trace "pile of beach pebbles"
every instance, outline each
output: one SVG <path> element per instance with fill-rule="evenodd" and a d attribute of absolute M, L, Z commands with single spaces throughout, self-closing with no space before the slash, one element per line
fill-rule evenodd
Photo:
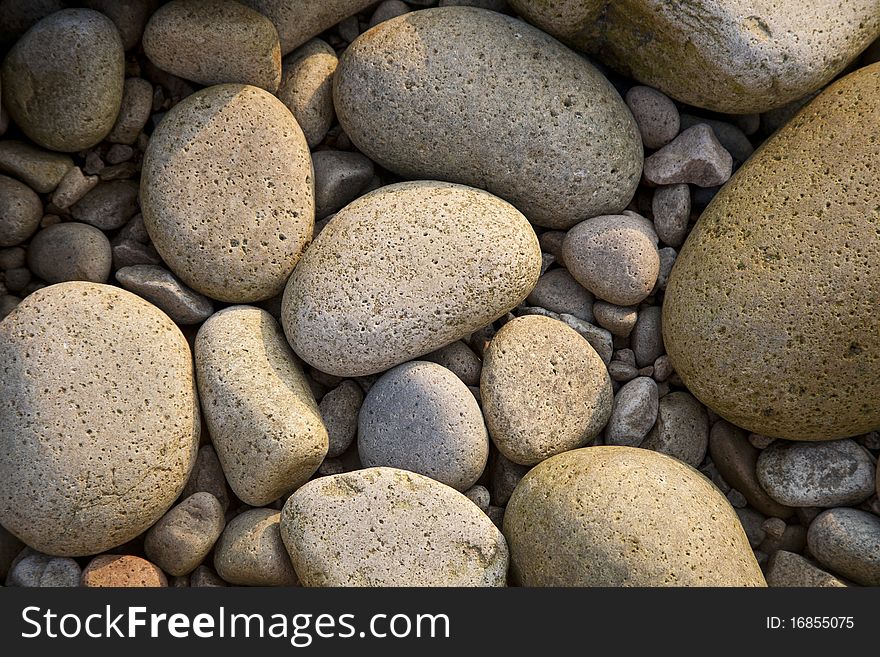
<path fill-rule="evenodd" d="M 286 0 L 1 0 L 0 11 L 0 579 L 8 586 L 569 586 L 880 586 L 880 62 L 880 5 L 874 0 L 763 3 L 760 15 L 746 0 L 624 0 Z"/>

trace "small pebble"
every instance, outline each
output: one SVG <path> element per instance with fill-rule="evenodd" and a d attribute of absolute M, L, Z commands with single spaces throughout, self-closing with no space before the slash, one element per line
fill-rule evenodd
<path fill-rule="evenodd" d="M 327 458 L 335 458 L 345 452 L 354 440 L 357 433 L 358 417 L 364 398 L 364 394 L 358 384 L 351 380 L 343 380 L 339 385 L 325 394 L 319 403 L 319 410 L 329 437 L 329 447 L 327 453 Z M 326 458 L 322 466 L 327 463 Z"/>
<path fill-rule="evenodd" d="M 766 519 L 762 514 L 748 507 L 734 508 L 752 547 L 756 548 L 766 539 L 766 533 L 762 525 Z"/>
<path fill-rule="evenodd" d="M 285 57 L 282 63 L 282 77 L 277 96 L 290 110 L 302 129 L 310 148 L 315 148 L 323 140 L 332 124 L 335 117 L 332 94 L 332 80 L 338 64 L 338 59 L 334 50 L 325 42 L 319 39 L 313 39 Z"/>
<path fill-rule="evenodd" d="M 490 464 L 490 488 L 492 504 L 498 507 L 502 507 L 506 505 L 511 495 L 521 479 L 530 470 L 530 466 L 526 466 L 514 463 L 496 451 Z"/>
<path fill-rule="evenodd" d="M 787 526 L 783 519 L 772 517 L 766 519 L 762 524 L 762 529 L 766 534 L 769 537 L 773 539 L 779 539 L 783 537 Z"/>
<path fill-rule="evenodd" d="M 193 588 L 214 587 L 225 587 L 229 584 L 219 576 L 209 566 L 201 565 L 189 576 L 189 586 Z"/>
<path fill-rule="evenodd" d="M 451 371 L 468 386 L 479 386 L 482 363 L 480 359 L 464 341 L 458 340 L 424 356 L 424 360 L 435 362 Z"/>
<path fill-rule="evenodd" d="M 580 334 L 583 338 L 587 340 L 606 365 L 610 362 L 613 352 L 613 341 L 611 333 L 605 329 L 599 327 L 566 313 L 559 314 L 559 319 Z"/>
<path fill-rule="evenodd" d="M 827 587 L 847 587 L 846 583 L 833 575 L 821 569 L 800 555 L 789 551 L 780 549 L 775 552 L 768 562 L 765 572 L 768 587 L 791 587 L 804 588 Z"/>
<path fill-rule="evenodd" d="M 627 383 L 616 393 L 611 416 L 605 429 L 605 440 L 607 445 L 620 445 L 638 447 L 651 430 L 657 420 L 659 405 L 657 385 L 652 379 L 645 377 L 637 377 Z"/>
<path fill-rule="evenodd" d="M 74 165 L 73 161 L 68 155 L 44 150 L 23 142 L 11 140 L 2 140 L 0 144 L 0 172 L 6 173 L 17 178 L 39 193 L 50 193 L 56 188 L 67 173 Z"/>
<path fill-rule="evenodd" d="M 79 586 L 82 571 L 76 561 L 70 558 L 51 556 L 34 551 L 28 548 L 23 556 L 19 557 L 10 570 L 5 583 L 6 587 L 75 587 Z"/>
<path fill-rule="evenodd" d="M 117 180 L 109 182 L 103 182 L 82 197 L 71 209 L 71 214 L 75 220 L 92 225 L 99 229 L 107 231 L 119 229 L 126 224 L 129 219 L 137 213 L 138 209 L 137 201 L 139 190 L 138 186 L 135 182 L 127 180 Z"/>
<path fill-rule="evenodd" d="M 315 179 L 315 217 L 320 219 L 339 210 L 359 196 L 362 189 L 372 178 L 374 171 L 373 163 L 359 152 L 327 151 L 317 151 L 312 156 Z"/>
<path fill-rule="evenodd" d="M 374 11 L 369 21 L 368 28 L 374 27 L 380 23 L 385 21 L 410 12 L 410 9 L 406 3 L 401 0 L 383 0 Z"/>
<path fill-rule="evenodd" d="M 739 163 L 745 162 L 754 151 L 754 147 L 740 128 L 728 122 L 698 117 L 687 114 L 681 114 L 681 129 L 685 130 L 698 124 L 704 124 L 709 126 L 724 149 L 728 151 L 735 161 Z"/>
<path fill-rule="evenodd" d="M 152 109 L 153 95 L 153 87 L 148 81 L 141 78 L 134 77 L 125 79 L 121 108 L 115 124 L 107 138 L 109 142 L 116 144 L 134 144 L 143 130 L 148 120 Z"/>
<path fill-rule="evenodd" d="M 213 446 L 209 444 L 200 446 L 191 474 L 181 495 L 182 500 L 188 498 L 196 493 L 203 492 L 209 493 L 216 498 L 225 512 L 229 509 L 230 499 L 228 488 L 219 459 Z"/>
<path fill-rule="evenodd" d="M 18 245 L 28 239 L 37 229 L 43 214 L 43 207 L 41 199 L 33 190 L 23 183 L 13 178 L 0 174 L 0 247 L 9 247 Z"/>
<path fill-rule="evenodd" d="M 139 265 L 158 265 L 162 263 L 162 260 L 152 244 L 142 243 L 133 240 L 116 237 L 111 244 L 113 269 L 118 271 L 122 268 Z"/>
<path fill-rule="evenodd" d="M 111 270 L 112 256 L 110 243 L 104 233 L 92 226 L 83 223 L 65 222 L 48 227 L 37 233 L 32 240 L 28 249 L 28 266 L 35 274 L 48 283 L 58 283 L 68 281 L 89 281 L 95 283 L 103 283 L 107 281 Z"/>
<path fill-rule="evenodd" d="M 807 536 L 807 542 L 810 552 L 820 563 L 831 571 L 864 586 L 880 586 L 880 518 L 864 511 L 847 508 L 835 508 L 823 512 L 811 523 Z"/>
<path fill-rule="evenodd" d="M 567 313 L 587 322 L 593 322 L 593 295 L 573 278 L 565 268 L 558 268 L 546 272 L 539 278 L 537 283 L 526 299 L 527 304 L 544 308 L 556 313 Z"/>
<path fill-rule="evenodd" d="M 677 257 L 677 251 L 671 247 L 659 248 L 660 266 L 657 281 L 657 289 L 661 290 L 665 290 L 673 266 Z"/>
<path fill-rule="evenodd" d="M 76 203 L 97 186 L 100 179 L 96 176 L 86 176 L 79 167 L 73 167 L 62 179 L 53 193 L 51 197 L 51 203 L 56 207 L 63 210 L 68 208 Z"/>
<path fill-rule="evenodd" d="M 638 126 L 644 146 L 649 149 L 657 149 L 663 147 L 675 138 L 679 131 L 680 121 L 679 113 L 673 101 L 661 92 L 649 87 L 636 85 L 627 92 L 625 99 L 626 103 L 632 112 Z"/>
<path fill-rule="evenodd" d="M 154 564 L 142 558 L 131 555 L 100 555 L 92 559 L 82 573 L 81 586 L 90 587 L 145 587 L 152 588 L 168 586 L 168 581 L 164 573 Z"/>
<path fill-rule="evenodd" d="M 216 544 L 213 561 L 218 573 L 223 580 L 234 585 L 251 586 L 297 586 L 299 582 L 281 537 L 280 528 L 281 513 L 274 509 L 259 508 L 246 511 L 229 522 Z"/>
<path fill-rule="evenodd" d="M 197 492 L 173 507 L 153 525 L 146 534 L 144 546 L 146 556 L 170 575 L 181 576 L 192 572 L 206 557 L 223 531 L 225 524 L 223 507 L 214 496 L 206 492 Z"/>
<path fill-rule="evenodd" d="M 214 310 L 212 301 L 187 287 L 170 272 L 162 267 L 154 265 L 135 265 L 118 269 L 115 275 L 118 282 L 126 289 L 148 300 L 166 313 L 175 322 L 182 325 L 199 324 L 212 315 Z"/>
<path fill-rule="evenodd" d="M 638 315 L 635 307 L 630 306 L 628 307 L 615 305 L 601 300 L 595 303 L 592 310 L 595 317 L 595 321 L 602 327 L 606 329 L 616 336 L 625 337 L 629 336 L 636 323 Z"/>
<path fill-rule="evenodd" d="M 707 450 L 709 434 L 709 425 L 705 407 L 689 393 L 680 391 L 670 393 L 659 400 L 659 408 L 656 423 L 641 447 L 666 454 L 692 466 L 696 467 L 702 462 Z"/>
<path fill-rule="evenodd" d="M 644 160 L 644 178 L 655 185 L 669 185 L 683 183 L 688 183 L 703 187 L 711 187 L 725 183 L 731 177 L 733 158 L 721 145 L 708 125 L 701 123 L 682 132 L 670 143 Z"/>
<path fill-rule="evenodd" d="M 463 492 L 466 497 L 467 497 L 485 513 L 487 512 L 490 506 L 490 494 L 487 488 L 481 485 L 476 485 Z"/>
<path fill-rule="evenodd" d="M 659 239 L 664 243 L 673 247 L 680 247 L 686 237 L 691 210 L 691 203 L 690 188 L 686 183 L 658 187 L 654 192 L 652 200 L 652 210 L 654 218 L 654 225 Z"/>
<path fill-rule="evenodd" d="M 649 306 L 639 311 L 637 320 L 630 335 L 630 344 L 636 359 L 636 364 L 640 367 L 645 367 L 654 363 L 665 351 L 661 326 L 661 318 L 662 310 L 660 306 Z"/>

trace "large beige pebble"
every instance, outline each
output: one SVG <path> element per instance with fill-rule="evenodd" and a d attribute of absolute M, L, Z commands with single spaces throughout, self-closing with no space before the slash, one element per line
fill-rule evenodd
<path fill-rule="evenodd" d="M 100 284 L 73 282 L 45 287 L 28 296 L 0 325 L 0 400 L 0 452 L 0 524 L 35 549 L 52 555 L 79 556 L 101 552 L 131 540 L 158 520 L 181 493 L 195 458 L 200 428 L 189 346 L 177 327 L 158 309 L 127 291 Z"/>
<path fill-rule="evenodd" d="M 508 563 L 508 550 L 504 538 L 488 517 L 464 495 L 438 482 L 418 474 L 392 468 L 370 468 L 353 472 L 323 477 L 310 482 L 289 498 L 282 511 L 281 533 L 300 581 L 306 586 L 504 586 Z"/>
<path fill-rule="evenodd" d="M 153 14 L 145 28 L 142 41 L 145 54 L 158 67 L 179 77 L 205 85 L 236 83 L 253 85 L 271 92 L 277 91 L 281 76 L 281 55 L 277 32 L 272 22 L 260 13 L 232 0 L 172 0 Z"/>
<path fill-rule="evenodd" d="M 328 435 L 307 382 L 278 325 L 268 312 L 249 306 L 234 306 L 216 313 L 202 325 L 195 340 L 195 361 L 199 392 L 208 429 L 229 484 L 239 499 L 253 506 L 265 505 L 301 486 L 318 468 L 328 449 Z"/>
<path fill-rule="evenodd" d="M 357 13 L 375 3 L 374 0 L 243 0 L 243 4 L 247 5 L 267 16 L 275 25 L 279 35 L 282 55 L 285 55 L 310 39 L 330 28 L 344 19 Z"/>
<path fill-rule="evenodd" d="M 124 51 L 118 31 L 112 21 L 102 14 L 88 9 L 68 9 L 51 14 L 34 25 L 11 49 L 2 64 L 3 102 L 12 119 L 28 137 L 41 146 L 54 150 L 71 152 L 86 149 L 99 143 L 112 129 L 121 105 L 124 77 Z"/>
<path fill-rule="evenodd" d="M 508 322 L 496 335 L 485 352 L 480 387 L 483 410 L 492 440 L 503 455 L 517 464 L 533 465 L 558 453 L 584 446 L 598 435 L 609 419 L 613 402 L 611 381 L 602 359 L 584 338 L 561 321 L 536 315 L 527 315 Z"/>
<path fill-rule="evenodd" d="M 281 83 L 276 95 L 290 110 L 302 129 L 310 148 L 314 148 L 323 140 L 331 126 L 335 117 L 332 94 L 332 80 L 338 64 L 338 59 L 334 50 L 325 42 L 319 39 L 313 39 L 290 54 L 282 62 L 282 74 Z"/>
<path fill-rule="evenodd" d="M 153 244 L 174 273 L 196 291 L 218 300 L 236 303 L 264 300 L 281 292 L 312 233 L 314 221 L 314 186 L 310 156 L 304 136 L 287 108 L 272 95 L 255 87 L 229 84 L 209 87 L 188 97 L 169 111 L 155 130 L 144 157 L 140 193 L 143 218 Z"/>
<path fill-rule="evenodd" d="M 342 55 L 333 85 L 336 113 L 347 135 L 363 153 L 381 165 L 407 178 L 448 180 L 485 189 L 511 202 L 536 225 L 566 229 L 589 217 L 622 211 L 632 198 L 641 173 L 643 154 L 639 133 L 631 113 L 610 83 L 585 59 L 529 25 L 503 14 L 469 7 L 447 7 L 410 13 L 382 23 L 358 38 Z"/>
<path fill-rule="evenodd" d="M 8 247 L 17 245 L 25 241 L 35 232 L 43 215 L 43 206 L 40 198 L 31 188 L 15 179 L 4 175 L 0 175 L 0 247 Z"/>
<path fill-rule="evenodd" d="M 697 471 L 668 456 L 637 448 L 608 446 L 574 450 L 550 458 L 529 471 L 515 489 L 504 517 L 504 533 L 510 545 L 512 576 L 524 586 L 765 586 L 765 581 L 737 515 L 722 494 Z"/>
<path fill-rule="evenodd" d="M 871 137 L 880 131 L 880 63 L 852 72 L 825 90 L 756 152 L 710 202 L 683 246 L 670 277 L 663 306 L 663 337 L 668 354 L 685 385 L 700 401 L 733 424 L 762 435 L 793 440 L 826 440 L 855 436 L 880 427 L 880 319 L 876 302 L 880 297 L 880 192 L 876 171 L 880 166 L 880 141 Z"/>
<path fill-rule="evenodd" d="M 683 102 L 723 113 L 744 114 L 767 111 L 798 99 L 828 83 L 880 35 L 880 14 L 876 0 L 775 0 L 767 3 L 748 0 L 689 0 L 685 3 L 657 0 L 509 0 L 513 9 L 541 29 L 598 57 L 610 66 Z"/>
<path fill-rule="evenodd" d="M 227 526 L 216 545 L 214 555 L 214 564 L 220 576 L 230 584 L 250 586 L 297 586 L 298 579 L 281 537 L 280 528 L 281 513 L 275 509 L 260 508 L 248 510 L 234 518 Z"/>
<path fill-rule="evenodd" d="M 533 287 L 540 273 L 541 256 L 537 238 L 525 218 L 512 206 L 487 192 L 450 183 L 423 181 L 389 185 L 361 197 L 337 213 L 311 245 L 291 277 L 284 294 L 282 320 L 287 338 L 299 356 L 319 370 L 340 376 L 356 376 L 376 373 L 430 352 L 486 325 L 520 303 Z"/>

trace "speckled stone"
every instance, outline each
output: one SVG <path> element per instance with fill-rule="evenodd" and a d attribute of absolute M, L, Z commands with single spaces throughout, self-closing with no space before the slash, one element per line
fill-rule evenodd
<path fill-rule="evenodd" d="M 833 0 L 814 0 L 806 4 L 795 0 L 779 0 L 758 5 L 750 0 L 694 0 L 684 3 L 670 3 L 665 0 L 617 0 L 611 4 L 602 0 L 508 0 L 517 13 L 549 33 L 600 58 L 612 67 L 685 103 L 721 112 L 743 114 L 765 111 L 801 97 L 831 81 L 880 34 L 880 17 L 875 0 L 855 0 L 842 4 Z M 822 39 L 814 38 L 820 30 Z"/>
<path fill-rule="evenodd" d="M 451 371 L 468 386 L 479 386 L 480 376 L 482 368 L 482 361 L 464 341 L 458 340 L 424 356 L 424 360 L 432 361 Z"/>
<path fill-rule="evenodd" d="M 474 397 L 461 380 L 450 371 L 436 363 L 425 361 L 411 361 L 389 370 L 371 387 L 360 410 L 358 426 L 358 451 L 363 467 L 388 467 L 420 473 L 460 491 L 466 491 L 478 480 L 486 466 L 489 450 L 489 438 L 480 409 Z"/>
<path fill-rule="evenodd" d="M 593 312 L 596 323 L 616 336 L 625 338 L 630 335 L 638 319 L 638 314 L 636 308 L 631 306 L 620 306 L 599 300 L 593 306 Z"/>
<path fill-rule="evenodd" d="M 306 586 L 505 586 L 508 563 L 508 550 L 504 538 L 488 517 L 464 495 L 428 477 L 392 468 L 370 468 L 354 472 L 319 478 L 306 484 L 290 497 L 282 511 L 281 534 L 301 583 Z"/>
<path fill-rule="evenodd" d="M 658 306 L 650 306 L 641 308 L 634 326 L 630 334 L 630 346 L 636 358 L 636 364 L 640 367 L 651 366 L 659 357 L 665 353 L 665 347 L 662 329 L 662 308 Z"/>
<path fill-rule="evenodd" d="M 880 130 L 880 64 L 858 70 L 831 86 L 757 152 L 721 190 L 699 220 L 678 257 L 666 291 L 663 322 L 666 347 L 680 377 L 697 398 L 732 423 L 765 436 L 798 440 L 825 440 L 862 434 L 880 425 L 880 318 L 874 301 L 880 297 L 880 232 L 877 227 L 880 192 L 873 169 L 880 164 L 880 143 L 864 138 Z"/>
<path fill-rule="evenodd" d="M 63 0 L 0 0 L 0 47 L 4 48 L 10 46 L 33 25 L 41 19 L 50 14 L 64 9 L 67 2 Z"/>
<path fill-rule="evenodd" d="M 50 198 L 51 204 L 57 208 L 63 210 L 69 208 L 80 200 L 98 185 L 100 180 L 98 176 L 86 176 L 79 167 L 73 167 L 62 179 L 53 193 Z"/>
<path fill-rule="evenodd" d="M 765 586 L 764 579 L 736 514 L 718 490 L 698 472 L 672 458 L 651 451 L 627 447 L 592 447 L 562 453 L 533 468 L 520 482 L 509 501 L 504 519 L 504 534 L 511 548 L 511 579 L 525 586 Z"/>
<path fill-rule="evenodd" d="M 281 537 L 280 528 L 281 513 L 277 509 L 260 508 L 247 510 L 230 521 L 216 545 L 214 553 L 214 564 L 221 577 L 230 584 L 248 586 L 297 586 L 299 581 Z"/>
<path fill-rule="evenodd" d="M 314 219 L 314 191 L 310 155 L 302 133 L 286 106 L 268 93 L 251 86 L 219 85 L 194 93 L 169 111 L 155 130 L 144 157 L 140 198 L 145 225 L 158 252 L 176 275 L 194 290 L 218 300 L 235 303 L 263 300 L 280 293 L 311 236 Z"/>
<path fill-rule="evenodd" d="M 319 370 L 339 376 L 358 376 L 380 372 L 468 335 L 501 316 L 522 301 L 534 285 L 540 272 L 541 256 L 537 238 L 525 218 L 513 206 L 483 191 L 448 183 L 427 181 L 393 184 L 364 195 L 336 214 L 307 250 L 286 286 L 281 319 L 288 339 L 299 356 Z"/>
<path fill-rule="evenodd" d="M 138 588 L 149 588 L 168 587 L 168 582 L 166 576 L 156 565 L 142 558 L 131 555 L 100 555 L 91 560 L 82 573 L 81 586 L 87 587 Z"/>
<path fill-rule="evenodd" d="M 339 386 L 328 392 L 320 399 L 319 410 L 328 434 L 329 444 L 327 458 L 334 458 L 339 456 L 348 449 L 357 435 L 358 415 L 365 396 L 359 385 L 351 380 L 345 380 Z"/>
<path fill-rule="evenodd" d="M 318 2 L 311 0 L 242 0 L 243 4 L 247 5 L 266 15 L 276 26 L 280 40 L 282 54 L 286 54 L 348 17 L 357 13 L 375 3 L 375 0 L 322 0 Z"/>
<path fill-rule="evenodd" d="M 859 505 L 875 492 L 875 463 L 870 454 L 853 440 L 844 440 L 810 443 L 792 443 L 785 441 L 776 441 L 761 452 L 757 462 L 756 472 L 760 484 L 769 495 L 782 504 L 795 507 L 831 507 Z"/>
<path fill-rule="evenodd" d="M 4 175 L 0 175 L 0 247 L 9 247 L 17 245 L 28 239 L 37 229 L 43 214 L 43 206 L 40 198 L 31 188 L 15 179 Z"/>
<path fill-rule="evenodd" d="M 703 187 L 712 187 L 724 184 L 731 177 L 733 160 L 729 152 L 724 149 L 710 127 L 704 124 L 698 124 L 685 130 L 671 142 L 645 160 L 644 165 L 644 177 L 648 182 L 658 185 L 667 185 L 688 183 Z"/>
<path fill-rule="evenodd" d="M 118 229 L 125 225 L 138 211 L 137 199 L 138 195 L 138 184 L 130 180 L 114 180 L 101 183 L 89 192 L 71 208 L 71 215 L 78 221 L 89 224 L 102 230 L 109 231 Z"/>
<path fill-rule="evenodd" d="M 709 423 L 706 409 L 691 395 L 681 390 L 663 396 L 659 401 L 659 408 L 656 423 L 641 446 L 673 457 L 696 468 L 703 460 L 707 451 L 709 434 Z"/>
<path fill-rule="evenodd" d="M 290 110 L 302 129 L 310 149 L 321 143 L 331 126 L 335 117 L 332 93 L 332 80 L 338 64 L 338 59 L 334 50 L 325 42 L 319 39 L 313 39 L 285 57 L 282 63 L 282 74 L 281 83 L 276 95 Z"/>
<path fill-rule="evenodd" d="M 538 306 L 556 313 L 566 313 L 590 323 L 594 320 L 593 311 L 594 298 L 592 294 L 572 277 L 570 273 L 564 268 L 557 268 L 548 271 L 539 278 L 537 283 L 527 298 L 527 303 L 532 306 Z"/>
<path fill-rule="evenodd" d="M 685 241 L 691 210 L 691 199 L 689 185 L 682 183 L 659 187 L 655 190 L 652 199 L 652 210 L 654 218 L 654 225 L 659 239 L 666 244 L 677 248 Z"/>
<path fill-rule="evenodd" d="M 234 306 L 216 313 L 202 325 L 195 340 L 195 362 L 199 392 L 209 433 L 231 488 L 242 501 L 253 506 L 265 505 L 294 490 L 308 480 L 321 463 L 328 449 L 328 436 L 308 384 L 278 325 L 268 312 L 250 306 Z"/>
<path fill-rule="evenodd" d="M 145 537 L 144 548 L 147 557 L 165 572 L 174 576 L 181 576 L 192 572 L 206 557 L 225 528 L 224 510 L 216 497 L 206 492 L 198 492 L 188 497 L 172 508 L 150 528 Z"/>
<path fill-rule="evenodd" d="M 43 150 L 27 143 L 15 140 L 1 140 L 0 145 L 0 171 L 11 175 L 21 180 L 38 193 L 49 193 L 55 190 L 64 177 L 74 166 L 73 160 L 67 155 Z"/>
<path fill-rule="evenodd" d="M 198 324 L 210 317 L 213 312 L 213 304 L 211 300 L 195 292 L 184 285 L 165 268 L 153 265 L 136 265 L 118 269 L 115 274 L 117 281 L 125 288 L 146 299 L 164 311 L 172 320 L 181 325 Z"/>
<path fill-rule="evenodd" d="M 28 250 L 28 266 L 35 274 L 48 283 L 59 283 L 67 281 L 89 281 L 95 283 L 105 283 L 109 277 L 112 261 L 111 245 L 104 233 L 92 226 L 75 222 L 65 222 L 52 225 L 38 232 L 31 241 Z"/>
<path fill-rule="evenodd" d="M 773 587 L 847 587 L 845 583 L 836 577 L 818 567 L 800 555 L 784 550 L 777 550 L 769 560 L 766 570 L 766 577 L 768 586 Z"/>
<path fill-rule="evenodd" d="M 5 585 L 9 587 L 76 587 L 80 585 L 81 569 L 75 560 L 65 557 L 55 557 L 26 549 L 24 556 L 19 555 L 9 572 Z"/>
<path fill-rule="evenodd" d="M 649 87 L 636 85 L 626 93 L 625 99 L 628 106 L 632 112 L 638 126 L 644 146 L 649 149 L 659 149 L 674 139 L 678 135 L 680 124 L 680 116 L 674 102 L 661 92 Z"/>
<path fill-rule="evenodd" d="M 611 415 L 605 429 L 605 440 L 608 445 L 614 445 L 638 447 L 649 433 L 657 420 L 659 405 L 659 395 L 657 385 L 651 377 L 636 377 L 622 386 L 615 396 Z"/>
<path fill-rule="evenodd" d="M 414 12 L 382 23 L 360 37 L 342 56 L 334 82 L 335 108 L 342 127 L 358 149 L 379 164 L 407 178 L 449 180 L 485 189 L 511 202 L 535 224 L 553 228 L 569 228 L 585 218 L 622 211 L 632 197 L 641 174 L 642 146 L 634 119 L 614 88 L 592 65 L 545 34 L 511 17 L 471 7 L 447 7 Z M 590 134 L 590 139 L 574 140 L 571 134 Z"/>
<path fill-rule="evenodd" d="M 193 588 L 210 587 L 225 587 L 229 584 L 218 576 L 214 570 L 207 566 L 201 565 L 189 576 L 189 586 Z"/>
<path fill-rule="evenodd" d="M 232 0 L 172 0 L 153 13 L 144 31 L 142 42 L 145 54 L 158 67 L 179 77 L 205 85 L 232 83 L 253 85 L 273 93 L 278 89 L 281 79 L 281 55 L 278 34 L 272 22 L 259 12 Z"/>
<path fill-rule="evenodd" d="M 200 428 L 189 346 L 177 327 L 158 309 L 127 291 L 105 285 L 77 282 L 49 286 L 31 294 L 0 325 L 0 368 L 7 373 L 0 380 L 0 398 L 7 400 L 0 408 L 0 448 L 6 456 L 0 462 L 0 523 L 34 549 L 60 556 L 88 556 L 119 545 L 143 532 L 163 515 L 182 491 L 196 455 Z"/>
<path fill-rule="evenodd" d="M 610 416 L 613 400 L 611 382 L 603 361 L 584 338 L 560 321 L 535 315 L 529 315 L 514 319 L 503 326 L 485 351 L 480 386 L 483 409 L 490 435 L 499 451 L 514 463 L 533 465 L 558 453 L 584 446 L 599 434 Z"/>
<path fill-rule="evenodd" d="M 807 536 L 807 544 L 812 555 L 824 566 L 833 572 L 864 586 L 880 586 L 880 518 L 864 511 L 848 508 L 835 508 L 823 512 L 811 522 Z"/>
<path fill-rule="evenodd" d="M 659 255 L 657 251 L 657 236 L 650 221 L 635 215 L 606 215 L 596 217 L 580 223 L 567 233 L 563 246 L 563 257 L 570 273 L 579 283 L 599 298 L 617 305 L 626 306 L 637 304 L 649 295 L 655 284 L 659 271 Z"/>
<path fill-rule="evenodd" d="M 107 138 L 110 142 L 120 144 L 134 144 L 150 117 L 153 99 L 153 87 L 147 80 L 140 78 L 126 78 L 124 85 L 123 94 L 120 111 L 113 128 Z"/>
<path fill-rule="evenodd" d="M 87 149 L 101 141 L 112 129 L 121 105 L 124 77 L 124 52 L 118 31 L 110 19 L 100 13 L 87 9 L 67 9 L 52 14 L 38 22 L 9 51 L 2 65 L 3 89 L 3 102 L 12 119 L 33 142 L 50 149 L 69 152 Z"/>
<path fill-rule="evenodd" d="M 182 500 L 198 492 L 207 492 L 211 494 L 219 501 L 224 512 L 228 510 L 230 502 L 228 488 L 223 471 L 215 450 L 211 444 L 200 446 L 196 460 L 186 485 L 181 495 Z"/>
<path fill-rule="evenodd" d="M 725 481 L 744 495 L 750 505 L 765 515 L 784 519 L 793 515 L 794 509 L 779 503 L 768 495 L 759 482 L 756 473 L 756 466 L 760 451 L 751 445 L 744 431 L 722 420 L 713 425 L 710 431 L 708 449 L 713 462 Z"/>

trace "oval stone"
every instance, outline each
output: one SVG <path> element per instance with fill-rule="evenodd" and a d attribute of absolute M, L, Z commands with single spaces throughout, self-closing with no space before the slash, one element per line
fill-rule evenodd
<path fill-rule="evenodd" d="M 511 205 L 487 192 L 450 183 L 423 181 L 389 185 L 361 197 L 338 212 L 309 247 L 287 284 L 282 304 L 282 321 L 287 338 L 299 356 L 321 371 L 340 376 L 357 376 L 376 373 L 433 351 L 488 324 L 520 303 L 534 287 L 540 273 L 541 257 L 539 243 L 528 221 Z"/>
<path fill-rule="evenodd" d="M 505 586 L 508 563 L 508 550 L 503 536 L 488 517 L 464 495 L 432 479 L 412 472 L 382 467 L 322 477 L 308 483 L 293 494 L 284 505 L 281 520 L 281 533 L 297 574 L 304 586 Z"/>
<path fill-rule="evenodd" d="M 486 423 L 496 447 L 509 460 L 522 465 L 533 465 L 558 453 L 584 446 L 598 435 L 610 417 L 613 401 L 611 381 L 603 361 L 589 343 L 578 333 L 559 320 L 533 315 L 516 318 L 505 324 L 493 339 L 485 353 L 480 383 L 480 391 Z"/>
<path fill-rule="evenodd" d="M 566 229 L 589 217 L 620 212 L 630 202 L 641 175 L 643 150 L 635 120 L 615 89 L 588 61 L 545 34 L 509 16 L 470 7 L 447 7 L 414 12 L 383 22 L 357 39 L 342 55 L 334 82 L 334 103 L 339 121 L 356 146 L 375 162 L 407 178 L 448 180 L 485 189 L 513 203 L 536 225 Z"/>
<path fill-rule="evenodd" d="M 546 460 L 528 472 L 511 495 L 504 518 L 504 534 L 510 545 L 512 577 L 524 586 L 765 586 L 765 581 L 737 515 L 724 496 L 699 472 L 668 456 L 639 448 L 608 446 L 572 450 Z"/>
<path fill-rule="evenodd" d="M 626 75 L 659 89 L 682 102 L 724 113 L 741 114 L 764 112 L 798 99 L 828 83 L 880 35 L 880 14 L 876 0 L 787 0 L 757 3 L 750 0 L 692 0 L 674 3 L 662 0 L 509 0 L 512 7 L 528 21 L 560 39 L 594 55 Z"/>
<path fill-rule="evenodd" d="M 795 507 L 831 507 L 857 505 L 874 494 L 875 463 L 869 453 L 853 440 L 844 440 L 810 443 L 793 443 L 777 441 L 762 451 L 758 459 L 756 471 L 760 484 L 771 497 L 782 504 Z"/>
<path fill-rule="evenodd" d="M 246 510 L 229 522 L 215 547 L 214 554 L 214 565 L 219 575 L 226 581 L 234 585 L 255 586 L 295 586 L 299 583 L 280 534 L 280 512 L 266 507 Z"/>
<path fill-rule="evenodd" d="M 826 440 L 862 434 L 880 425 L 880 316 L 875 305 L 880 296 L 880 191 L 875 174 L 880 167 L 880 140 L 866 138 L 880 131 L 880 63 L 858 70 L 832 85 L 764 145 L 715 196 L 685 243 L 669 279 L 664 305 L 662 326 L 667 351 L 684 384 L 701 401 L 730 422 L 760 435 L 797 440 Z"/>
<path fill-rule="evenodd" d="M 166 315 L 139 297 L 116 287 L 84 282 L 67 282 L 43 288 L 28 296 L 0 325 L 0 400 L 0 453 L 0 523 L 34 549 L 51 555 L 80 556 L 102 552 L 133 539 L 157 521 L 181 493 L 195 459 L 200 427 L 190 351 L 186 339 Z"/>
<path fill-rule="evenodd" d="M 195 341 L 195 362 L 199 393 L 208 430 L 230 487 L 241 500 L 252 506 L 265 505 L 294 490 L 308 480 L 321 463 L 328 449 L 328 437 L 316 402 L 306 380 L 277 323 L 267 311 L 248 306 L 233 306 L 216 313 L 201 326 Z"/>
<path fill-rule="evenodd" d="M 140 195 L 144 223 L 156 249 L 174 273 L 191 288 L 214 299 L 234 303 L 264 300 L 280 293 L 311 236 L 314 224 L 314 185 L 310 155 L 303 133 L 286 107 L 275 96 L 253 86 L 226 84 L 206 88 L 189 96 L 169 111 L 155 130 L 144 156 Z"/>
<path fill-rule="evenodd" d="M 122 101 L 124 78 L 124 52 L 119 32 L 111 20 L 99 12 L 87 9 L 67 9 L 52 14 L 39 21 L 11 48 L 2 65 L 3 103 L 16 125 L 37 144 L 53 150 L 72 152 L 90 148 L 106 137 L 114 126 Z"/>
<path fill-rule="evenodd" d="M 880 586 L 880 518 L 868 512 L 844 507 L 827 510 L 816 517 L 811 524 L 807 536 L 807 542 L 810 552 L 826 568 L 863 586 Z"/>

